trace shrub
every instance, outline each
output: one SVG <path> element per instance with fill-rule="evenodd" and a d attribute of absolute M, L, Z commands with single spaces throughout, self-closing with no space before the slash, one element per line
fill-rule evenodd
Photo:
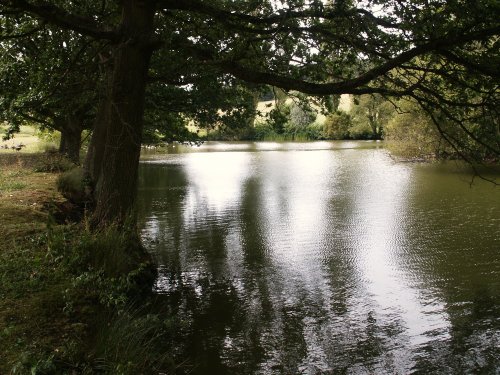
<path fill-rule="evenodd" d="M 58 338 L 56 352 L 51 339 L 46 343 L 44 339 L 36 336 L 39 332 L 34 332 L 36 345 L 27 346 L 12 364 L 11 373 L 29 373 L 44 374 L 75 373 L 90 374 L 99 373 L 122 374 L 148 374 L 165 372 L 173 369 L 170 340 L 173 331 L 172 324 L 176 321 L 167 314 L 153 314 L 152 310 L 155 305 L 148 302 L 154 279 L 154 266 L 139 243 L 136 234 L 113 227 L 99 232 L 91 232 L 78 225 L 55 226 L 49 221 L 49 229 L 43 237 L 34 239 L 39 247 L 47 249 L 38 261 L 37 273 L 49 272 L 56 283 L 51 290 L 47 310 L 40 310 L 36 316 L 42 324 L 56 327 L 64 332 L 50 332 L 50 339 Z M 36 282 L 46 282 L 48 274 Z M 44 293 L 43 297 L 46 302 L 48 294 Z M 16 264 L 16 270 L 22 265 Z M 51 319 L 59 319 L 55 323 Z M 143 276 L 148 274 L 148 280 Z"/>
<path fill-rule="evenodd" d="M 332 114 L 327 117 L 324 124 L 324 134 L 325 138 L 330 139 L 348 139 L 350 136 L 349 130 L 352 124 L 351 117 L 347 113 L 340 111 Z"/>
<path fill-rule="evenodd" d="M 308 137 L 308 139 L 313 140 L 320 140 L 325 138 L 323 133 L 324 125 L 316 122 L 311 124 L 305 128 L 305 131 Z"/>
<path fill-rule="evenodd" d="M 268 122 L 271 128 L 278 134 L 283 134 L 285 127 L 288 123 L 290 119 L 290 108 L 286 106 L 280 109 L 276 108 L 272 110 L 268 113 L 268 118 L 269 118 Z"/>
<path fill-rule="evenodd" d="M 350 127 L 349 132 L 349 136 L 354 139 L 371 139 L 376 138 L 373 133 L 373 131 L 368 122 L 363 121 L 359 121 L 353 120 L 352 126 Z"/>
<path fill-rule="evenodd" d="M 76 167 L 63 173 L 58 177 L 57 182 L 57 188 L 60 193 L 67 199 L 71 202 L 80 205 L 84 203 L 86 199 L 85 186 L 84 175 L 82 167 Z"/>
<path fill-rule="evenodd" d="M 444 151 L 444 143 L 432 121 L 414 102 L 402 102 L 401 106 L 405 113 L 396 114 L 388 123 L 385 130 L 388 149 L 394 154 L 406 158 L 413 158 L 432 157 L 437 156 Z"/>

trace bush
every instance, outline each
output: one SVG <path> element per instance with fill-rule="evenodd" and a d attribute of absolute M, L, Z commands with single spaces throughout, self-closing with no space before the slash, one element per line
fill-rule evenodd
<path fill-rule="evenodd" d="M 73 203 L 80 204 L 86 200 L 84 174 L 82 167 L 76 167 L 72 169 L 61 174 L 58 178 L 56 183 L 58 191 L 67 199 Z"/>
<path fill-rule="evenodd" d="M 396 114 L 389 122 L 385 129 L 387 148 L 394 154 L 406 158 L 422 158 L 435 157 L 445 151 L 444 142 L 431 120 L 423 110 L 419 109 L 416 103 L 408 102 L 402 102 L 401 106 L 405 113 Z"/>
<path fill-rule="evenodd" d="M 281 109 L 276 108 L 271 110 L 268 114 L 268 118 L 269 118 L 268 122 L 269 126 L 273 129 L 275 133 L 280 134 L 284 133 L 285 127 L 289 123 L 290 115 L 290 108 L 286 106 Z"/>
<path fill-rule="evenodd" d="M 350 127 L 349 132 L 349 136 L 354 139 L 372 139 L 376 138 L 373 133 L 373 131 L 368 122 L 362 121 L 357 121 L 353 120 L 352 126 Z"/>
<path fill-rule="evenodd" d="M 124 289 L 135 288 L 134 284 L 149 284 L 145 287 L 150 289 L 156 275 L 149 272 L 147 268 L 156 269 L 150 256 L 140 242 L 139 236 L 125 224 L 121 228 L 111 226 L 101 231 L 95 232 L 82 229 L 76 232 L 73 226 L 65 226 L 49 229 L 48 242 L 48 256 L 65 260 L 64 264 L 76 274 L 81 282 L 84 278 L 107 279 L 117 281 L 123 285 Z M 98 293 L 102 292 L 105 288 L 100 290 L 94 285 L 90 285 L 91 289 Z"/>
<path fill-rule="evenodd" d="M 337 112 L 332 114 L 327 117 L 324 124 L 324 134 L 325 138 L 329 139 L 333 139 L 337 140 L 350 138 L 349 130 L 352 124 L 350 115 L 342 111 Z"/>
<path fill-rule="evenodd" d="M 305 128 L 305 130 L 310 140 L 320 140 L 325 139 L 324 134 L 324 125 L 320 123 L 314 122 Z"/>
<path fill-rule="evenodd" d="M 130 231 L 111 227 L 99 232 L 92 232 L 76 226 L 49 227 L 47 242 L 47 260 L 56 268 L 64 271 L 69 282 L 62 297 L 64 301 L 64 313 L 74 321 L 79 321 L 91 330 L 74 342 L 76 346 L 68 349 L 62 354 L 66 357 L 57 359 L 58 363 L 75 363 L 79 373 L 101 373 L 122 374 L 157 373 L 173 368 L 167 340 L 163 340 L 171 331 L 172 320 L 169 316 L 162 318 L 158 315 L 149 313 L 146 308 L 136 309 L 135 304 L 146 305 L 156 276 L 156 267 L 140 243 L 137 235 Z M 81 340 L 88 345 L 76 344 Z"/>

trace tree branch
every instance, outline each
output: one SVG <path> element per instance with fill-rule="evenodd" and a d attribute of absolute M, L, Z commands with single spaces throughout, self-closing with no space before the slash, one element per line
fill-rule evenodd
<path fill-rule="evenodd" d="M 8 40 L 17 39 L 28 37 L 38 32 L 43 29 L 46 23 L 45 21 L 40 25 L 36 27 L 35 27 L 30 30 L 23 33 L 18 34 L 2 35 L 0 37 L 0 41 L 4 40 Z"/>
<path fill-rule="evenodd" d="M 255 25 L 271 25 L 284 22 L 288 20 L 308 18 L 326 19 L 330 20 L 348 16 L 364 16 L 374 24 L 388 28 L 399 28 L 399 25 L 377 17 L 368 11 L 363 9 L 339 10 L 328 9 L 324 10 L 314 9 L 308 9 L 296 11 L 288 9 L 280 10 L 271 15 L 265 16 L 259 16 L 225 10 L 215 6 L 210 5 L 205 2 L 198 0 L 185 0 L 181 1 L 175 0 L 158 0 L 158 8 L 162 9 L 190 11 L 209 16 L 220 21 L 235 21 L 246 22 Z"/>
<path fill-rule="evenodd" d="M 430 42 L 416 47 L 400 54 L 381 65 L 371 69 L 360 75 L 356 78 L 333 83 L 314 83 L 287 77 L 273 73 L 265 72 L 261 72 L 244 66 L 236 62 L 232 61 L 220 62 L 219 64 L 223 69 L 239 78 L 253 83 L 266 84 L 272 84 L 287 90 L 295 90 L 314 95 L 343 94 L 362 94 L 373 93 L 405 95 L 408 91 L 400 92 L 383 88 L 365 87 L 372 81 L 418 56 L 431 52 L 438 51 L 442 48 L 480 38 L 486 35 L 498 34 L 500 31 L 500 27 L 496 27 L 467 35 L 456 35 Z"/>
<path fill-rule="evenodd" d="M 60 8 L 48 3 L 42 2 L 33 3 L 25 0 L 0 0 L 0 5 L 8 9 L 6 11 L 24 11 L 44 20 L 45 21 L 58 26 L 64 29 L 70 29 L 84 35 L 90 36 L 96 39 L 101 39 L 115 41 L 119 40 L 120 34 L 117 30 L 104 28 L 103 26 L 91 19 L 72 14 Z"/>
<path fill-rule="evenodd" d="M 500 62 L 498 59 L 489 66 L 482 64 L 477 63 L 469 60 L 465 57 L 458 55 L 449 50 L 443 50 L 437 52 L 447 59 L 463 66 L 469 70 L 473 72 L 478 73 L 489 76 L 493 78 L 500 79 L 500 72 L 498 68 Z"/>

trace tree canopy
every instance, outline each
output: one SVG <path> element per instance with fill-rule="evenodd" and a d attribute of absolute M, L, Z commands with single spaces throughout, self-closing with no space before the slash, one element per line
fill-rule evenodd
<path fill-rule="evenodd" d="M 471 143 L 477 143 L 497 157 L 500 147 L 498 108 L 500 3 L 489 0 L 464 1 L 414 0 L 365 1 L 345 0 L 322 1 L 318 0 L 269 0 L 235 1 L 177 0 L 68 1 L 0 0 L 0 43 L 13 39 L 29 39 L 44 25 L 70 31 L 73 38 L 89 38 L 99 42 L 109 73 L 98 110 L 86 167 L 96 204 L 93 216 L 96 224 L 125 219 L 134 203 L 140 145 L 148 99 L 156 90 L 150 84 L 184 88 L 184 94 L 190 95 L 193 89 L 209 92 L 216 87 L 244 87 L 234 79 L 257 85 L 265 84 L 318 96 L 337 94 L 379 94 L 385 96 L 413 98 L 430 115 L 442 136 L 460 153 L 468 157 Z M 165 108 L 174 106 L 175 96 L 164 102 Z M 446 118 L 447 126 L 442 126 L 441 118 Z M 195 100 L 190 109 L 199 107 Z"/>
<path fill-rule="evenodd" d="M 0 47 L 2 58 L 0 62 L 0 120 L 8 123 L 6 138 L 19 130 L 19 126 L 25 123 L 35 123 L 45 128 L 55 129 L 61 132 L 61 151 L 78 163 L 82 129 L 91 129 L 99 90 L 99 77 L 98 66 L 94 61 L 98 52 L 96 43 L 88 38 L 75 38 L 70 31 L 62 30 L 45 25 L 36 29 L 28 38 L 14 38 L 2 41 Z M 32 21 L 24 19 L 17 26 L 26 27 Z"/>

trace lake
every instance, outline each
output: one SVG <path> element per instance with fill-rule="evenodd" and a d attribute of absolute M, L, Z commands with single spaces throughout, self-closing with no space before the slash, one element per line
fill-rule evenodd
<path fill-rule="evenodd" d="M 412 163 L 393 160 L 380 142 L 339 141 L 300 143 L 243 142 L 227 143 L 209 142 L 200 147 L 170 146 L 166 154 L 146 153 L 140 167 L 138 205 L 144 243 L 158 259 L 160 269 L 155 291 L 169 300 L 173 310 L 181 319 L 182 342 L 175 353 L 186 365 L 178 371 L 196 374 L 317 374 L 500 373 L 500 190 L 492 184 L 473 177 L 468 168 L 457 162 L 437 163 Z"/>

